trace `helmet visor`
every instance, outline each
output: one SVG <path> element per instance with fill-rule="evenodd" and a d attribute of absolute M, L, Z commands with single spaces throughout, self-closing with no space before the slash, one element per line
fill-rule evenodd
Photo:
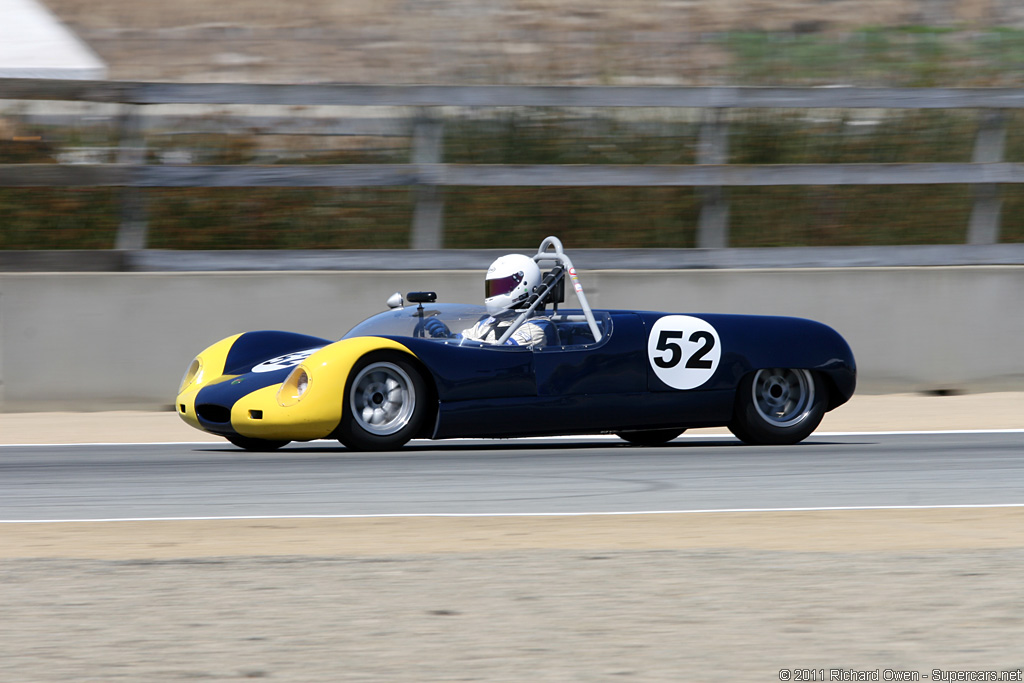
<path fill-rule="evenodd" d="M 508 294 L 515 289 L 518 284 L 521 283 L 525 274 L 521 271 L 506 277 L 485 280 L 485 298 Z"/>

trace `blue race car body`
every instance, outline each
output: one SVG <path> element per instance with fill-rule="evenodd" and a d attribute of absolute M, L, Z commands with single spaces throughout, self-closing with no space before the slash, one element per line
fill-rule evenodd
<path fill-rule="evenodd" d="M 397 448 L 411 438 L 498 437 L 615 433 L 632 443 L 650 445 L 670 440 L 689 427 L 726 426 L 748 443 L 796 443 L 814 431 L 824 413 L 848 401 L 856 386 L 856 369 L 852 352 L 842 337 L 828 326 L 809 320 L 785 317 L 590 310 L 573 269 L 558 247 L 556 252 L 567 264 L 583 308 L 558 311 L 558 298 L 542 292 L 532 308 L 522 311 L 519 322 L 543 316 L 545 343 L 531 347 L 470 342 L 457 334 L 488 315 L 482 306 L 433 303 L 431 296 L 409 296 L 419 306 L 402 306 L 362 321 L 338 342 L 285 332 L 250 332 L 220 341 L 195 358 L 176 400 L 180 416 L 193 427 L 224 436 L 241 447 L 256 449 L 275 448 L 289 441 L 336 438 L 355 450 Z M 447 335 L 432 338 L 427 321 L 443 321 Z M 542 247 L 538 262 L 552 255 Z"/>

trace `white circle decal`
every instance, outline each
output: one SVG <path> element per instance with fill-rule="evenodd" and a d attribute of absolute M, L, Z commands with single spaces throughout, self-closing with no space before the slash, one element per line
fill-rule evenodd
<path fill-rule="evenodd" d="M 284 355 L 264 361 L 252 368 L 251 372 L 259 373 L 275 371 L 293 367 L 297 365 L 323 347 L 319 347 Z"/>
<path fill-rule="evenodd" d="M 721 358 L 721 345 L 717 332 L 711 324 L 701 319 L 683 315 L 670 315 L 658 319 L 652 327 L 648 341 L 648 357 L 652 368 L 659 379 L 673 388 L 684 390 L 697 388 L 707 382 L 717 369 Z"/>

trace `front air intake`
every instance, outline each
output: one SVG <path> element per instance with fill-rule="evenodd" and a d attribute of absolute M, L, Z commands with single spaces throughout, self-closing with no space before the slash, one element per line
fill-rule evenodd
<path fill-rule="evenodd" d="M 214 404 L 198 404 L 196 407 L 196 413 L 199 418 L 205 421 L 213 423 L 230 423 L 231 412 L 229 408 Z"/>

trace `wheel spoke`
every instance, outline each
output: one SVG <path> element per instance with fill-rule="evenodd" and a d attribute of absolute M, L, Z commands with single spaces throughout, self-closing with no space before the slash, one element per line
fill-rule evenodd
<path fill-rule="evenodd" d="M 765 420 L 779 427 L 787 427 L 797 423 L 804 419 L 813 406 L 814 392 L 813 382 L 808 371 L 776 368 L 758 371 L 755 376 L 753 386 L 754 407 Z"/>
<path fill-rule="evenodd" d="M 379 436 L 386 436 L 398 432 L 407 425 L 415 410 L 415 393 L 411 378 L 400 366 L 387 362 L 380 362 L 369 365 L 360 372 L 353 382 L 353 389 L 350 398 L 356 422 L 366 431 Z"/>

